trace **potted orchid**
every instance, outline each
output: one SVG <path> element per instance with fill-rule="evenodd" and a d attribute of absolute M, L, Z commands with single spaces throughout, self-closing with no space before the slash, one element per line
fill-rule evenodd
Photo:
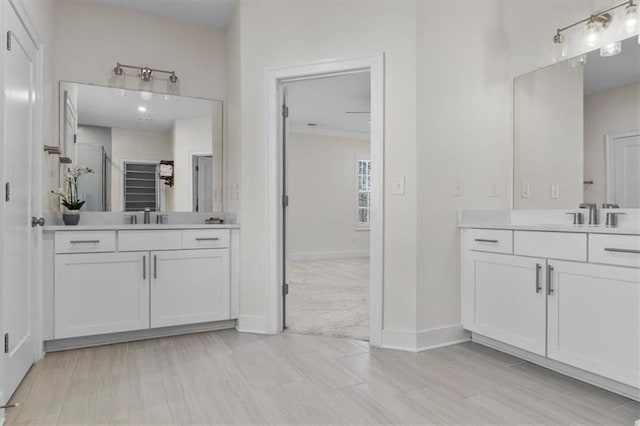
<path fill-rule="evenodd" d="M 65 209 L 63 213 L 63 220 L 66 225 L 78 225 L 80 217 L 79 211 L 85 203 L 85 201 L 79 199 L 78 188 L 78 179 L 83 175 L 93 173 L 93 170 L 85 166 L 75 166 L 67 168 L 64 178 L 66 189 L 60 188 L 51 191 L 54 195 L 58 196 Z"/>

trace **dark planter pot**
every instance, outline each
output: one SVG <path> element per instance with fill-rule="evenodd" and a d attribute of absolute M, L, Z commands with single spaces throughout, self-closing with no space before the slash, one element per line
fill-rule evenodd
<path fill-rule="evenodd" d="M 65 225 L 69 226 L 73 226 L 78 225 L 78 224 L 80 220 L 80 212 L 78 211 L 67 211 L 63 213 L 63 221 Z"/>

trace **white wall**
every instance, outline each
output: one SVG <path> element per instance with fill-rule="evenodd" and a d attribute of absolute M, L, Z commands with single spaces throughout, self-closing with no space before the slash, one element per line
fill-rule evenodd
<path fill-rule="evenodd" d="M 172 211 L 176 211 L 189 212 L 193 211 L 192 200 L 192 167 L 191 156 L 197 153 L 204 154 L 204 153 L 213 154 L 213 121 L 211 117 L 202 117 L 200 118 L 195 118 L 176 120 L 171 133 L 172 143 L 172 157 L 174 161 L 174 177 L 173 200 Z M 214 168 L 216 163 L 214 160 Z"/>
<path fill-rule="evenodd" d="M 241 136 L 242 132 L 241 119 L 241 52 L 242 45 L 241 34 L 241 8 L 237 7 L 229 23 L 226 34 L 227 47 L 227 87 L 226 118 L 225 122 L 226 126 L 225 162 L 224 191 L 225 202 L 224 207 L 226 211 L 236 213 L 240 221 L 241 202 L 239 188 L 241 178 L 242 160 L 241 153 L 242 141 Z"/>
<path fill-rule="evenodd" d="M 290 201 L 287 213 L 288 254 L 294 259 L 306 255 L 352 254 L 356 255 L 369 254 L 369 230 L 356 230 L 356 199 L 357 195 L 356 178 L 356 165 L 357 159 L 370 159 L 370 144 L 368 140 L 298 133 L 291 133 L 288 142 L 287 158 L 288 162 L 287 177 L 287 184 Z"/>
<path fill-rule="evenodd" d="M 50 77 L 53 84 L 53 96 L 57 99 L 57 82 L 62 80 L 103 85 L 108 83 L 111 71 L 117 62 L 135 65 L 147 65 L 155 68 L 175 70 L 180 78 L 182 95 L 224 100 L 226 95 L 226 55 L 224 31 L 184 23 L 166 18 L 74 0 L 55 0 L 55 53 Z M 40 11 L 52 8 L 53 1 L 34 1 L 34 7 Z M 48 131 L 50 144 L 56 144 L 58 139 L 57 125 Z M 127 85 L 132 88 L 137 88 L 138 77 L 128 76 Z M 157 80 L 156 85 L 157 91 L 166 91 L 165 80 Z M 57 176 L 49 178 L 44 187 L 56 186 Z M 51 116 L 57 118 L 57 106 Z"/>
<path fill-rule="evenodd" d="M 585 116 L 584 137 L 584 180 L 594 180 L 594 185 L 584 185 L 584 198 L 585 202 L 601 204 L 606 202 L 605 155 L 605 135 L 614 135 L 640 130 L 640 84 L 633 84 L 593 94 L 584 98 L 584 112 Z"/>
<path fill-rule="evenodd" d="M 113 128 L 111 132 L 111 189 L 111 207 L 112 211 L 123 211 L 121 181 L 123 174 L 121 163 L 124 160 L 139 160 L 150 161 L 171 160 L 173 156 L 171 133 L 157 132 L 151 132 Z M 169 193 L 169 187 L 165 187 Z"/>
<path fill-rule="evenodd" d="M 571 67 L 564 62 L 516 78 L 514 85 L 514 209 L 531 209 L 576 208 L 583 200 L 584 103 L 584 72 L 582 66 Z M 525 183 L 529 185 L 529 195 L 527 199 L 522 193 L 522 187 Z M 557 198 L 553 198 L 551 192 L 552 185 L 558 185 Z"/>
<path fill-rule="evenodd" d="M 384 314 L 385 328 L 415 329 L 416 319 L 415 309 L 417 208 L 415 60 L 416 50 L 415 3 L 380 0 L 329 2 L 325 0 L 279 0 L 275 1 L 241 0 L 239 4 L 241 17 L 241 153 L 242 163 L 241 178 L 242 220 L 241 247 L 241 326 L 245 318 L 264 325 L 267 308 L 267 273 L 270 267 L 267 261 L 267 203 L 266 190 L 267 174 L 265 133 L 265 70 L 270 67 L 301 64 L 336 58 L 353 58 L 385 53 L 385 215 Z M 390 195 L 391 182 L 403 176 L 407 179 L 406 196 Z"/>

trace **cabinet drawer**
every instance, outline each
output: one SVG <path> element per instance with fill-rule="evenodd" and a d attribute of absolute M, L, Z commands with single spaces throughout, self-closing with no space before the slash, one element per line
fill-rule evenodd
<path fill-rule="evenodd" d="M 229 230 L 223 229 L 212 229 L 208 230 L 184 230 L 182 234 L 182 247 L 185 249 L 220 248 L 225 248 L 229 247 Z"/>
<path fill-rule="evenodd" d="M 59 254 L 76 253 L 94 253 L 115 252 L 115 231 L 62 231 L 55 233 L 55 253 Z"/>
<path fill-rule="evenodd" d="M 509 230 L 472 229 L 467 229 L 465 232 L 465 239 L 464 243 L 465 249 L 488 252 L 511 254 L 513 253 L 513 232 Z"/>
<path fill-rule="evenodd" d="M 181 249 L 181 230 L 132 230 L 130 231 L 119 231 L 118 240 L 118 250 L 122 252 L 131 251 L 173 250 L 177 249 Z"/>
<path fill-rule="evenodd" d="M 600 263 L 640 268 L 640 236 L 624 235 L 589 234 L 589 262 L 594 263 Z"/>
<path fill-rule="evenodd" d="M 578 261 L 587 261 L 587 235 L 579 233 L 546 232 L 528 231 L 516 231 L 514 237 L 514 254 L 519 255 L 555 259 Z"/>

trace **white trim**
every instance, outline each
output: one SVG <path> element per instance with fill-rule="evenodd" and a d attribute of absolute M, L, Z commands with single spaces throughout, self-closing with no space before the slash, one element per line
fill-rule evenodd
<path fill-rule="evenodd" d="M 577 368 L 512 346 L 475 333 L 472 333 L 472 341 L 522 359 L 576 379 L 621 395 L 640 402 L 640 389 L 635 388 Z"/>
<path fill-rule="evenodd" d="M 282 332 L 282 294 L 281 290 L 282 264 L 282 238 L 281 177 L 280 104 L 282 83 L 294 79 L 319 77 L 339 73 L 369 71 L 371 76 L 371 158 L 375 168 L 372 178 L 372 186 L 373 190 L 370 247 L 370 346 L 382 346 L 383 304 L 383 266 L 384 224 L 383 217 L 384 177 L 384 54 L 376 56 L 352 59 L 324 61 L 304 65 L 269 68 L 265 71 L 266 87 L 265 121 L 267 153 L 266 158 L 267 182 L 267 223 L 268 231 L 267 266 L 267 299 L 265 316 L 267 320 L 266 331 L 271 334 Z"/>
<path fill-rule="evenodd" d="M 615 195 L 615 151 L 615 143 L 617 140 L 626 138 L 640 136 L 640 130 L 633 131 L 619 134 L 605 134 L 605 183 L 606 203 L 615 203 L 614 199 Z"/>
<path fill-rule="evenodd" d="M 272 333 L 268 333 L 266 325 L 267 325 L 264 317 L 251 315 L 239 315 L 237 322 L 236 329 L 237 331 L 241 332 L 257 334 L 274 334 Z"/>
<path fill-rule="evenodd" d="M 383 329 L 383 348 L 414 352 L 418 352 L 443 347 L 470 341 L 471 337 L 470 333 L 463 329 L 462 325 L 454 325 L 441 328 L 417 331 L 409 330 L 387 329 Z"/>
<path fill-rule="evenodd" d="M 306 134 L 324 136 L 344 138 L 354 139 L 369 140 L 370 136 L 368 133 L 348 131 L 336 129 L 317 127 L 298 126 L 290 126 L 289 132 L 291 133 Z"/>
<path fill-rule="evenodd" d="M 370 251 L 335 251 L 333 252 L 322 252 L 300 253 L 291 253 L 287 256 L 289 261 L 296 261 L 319 260 L 335 259 L 358 258 L 366 258 L 370 256 Z"/>

